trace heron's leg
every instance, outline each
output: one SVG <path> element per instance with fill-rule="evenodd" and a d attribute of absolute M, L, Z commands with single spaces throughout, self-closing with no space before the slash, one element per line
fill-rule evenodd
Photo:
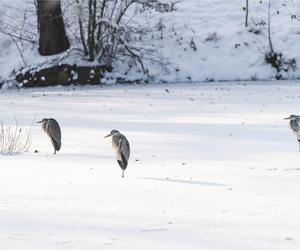
<path fill-rule="evenodd" d="M 120 167 L 122 170 L 122 178 L 124 178 L 124 167 L 123 162 L 118 160 L 118 163 Z"/>
<path fill-rule="evenodd" d="M 300 151 L 300 140 L 298 140 L 299 146 L 299 153 Z"/>
<path fill-rule="evenodd" d="M 56 149 L 54 149 L 54 156 L 56 153 Z"/>

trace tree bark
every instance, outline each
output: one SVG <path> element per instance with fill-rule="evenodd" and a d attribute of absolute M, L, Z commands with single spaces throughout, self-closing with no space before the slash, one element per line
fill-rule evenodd
<path fill-rule="evenodd" d="M 38 20 L 39 42 L 39 50 L 40 54 L 44 56 L 49 55 L 54 55 L 62 52 L 66 50 L 70 47 L 70 43 L 66 34 L 64 23 L 62 15 L 61 4 L 60 0 L 37 0 L 37 12 Z"/>
<path fill-rule="evenodd" d="M 88 31 L 88 39 L 89 55 L 89 59 L 90 61 L 94 61 L 95 59 L 95 33 L 96 23 L 97 5 L 97 1 L 95 0 L 89 0 L 89 12 Z"/>
<path fill-rule="evenodd" d="M 274 52 L 272 40 L 271 33 L 271 0 L 269 0 L 268 3 L 268 37 L 270 49 L 271 54 L 275 53 Z"/>

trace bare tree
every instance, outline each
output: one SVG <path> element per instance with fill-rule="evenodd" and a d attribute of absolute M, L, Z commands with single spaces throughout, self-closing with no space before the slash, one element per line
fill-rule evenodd
<path fill-rule="evenodd" d="M 271 33 L 271 0 L 269 0 L 268 3 L 268 36 L 269 46 L 271 54 L 275 53 L 274 52 L 272 40 Z"/>
<path fill-rule="evenodd" d="M 245 22 L 245 27 L 248 27 L 248 23 L 249 11 L 249 0 L 246 0 L 246 5 L 245 9 L 246 13 Z"/>
<path fill-rule="evenodd" d="M 147 74 L 147 70 L 144 66 L 141 51 L 131 45 L 130 36 L 138 30 L 131 29 L 125 21 L 128 13 L 133 13 L 129 11 L 134 9 L 134 7 L 140 6 L 147 9 L 153 8 L 159 11 L 173 11 L 175 8 L 175 1 L 170 4 L 162 3 L 158 0 L 147 1 L 145 0 L 83 0 L 80 5 L 79 0 L 76 0 L 76 12 L 78 15 L 78 28 L 84 54 L 87 55 L 89 61 L 97 61 L 102 64 L 111 67 L 114 60 L 119 56 L 127 55 L 134 59 L 140 66 L 143 72 Z"/>

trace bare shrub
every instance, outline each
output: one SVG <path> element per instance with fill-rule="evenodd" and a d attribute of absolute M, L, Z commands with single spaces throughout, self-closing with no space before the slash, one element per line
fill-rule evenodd
<path fill-rule="evenodd" d="M 148 71 L 144 64 L 145 54 L 151 52 L 146 49 L 135 45 L 134 41 L 139 38 L 142 39 L 147 32 L 144 27 L 139 27 L 132 25 L 132 21 L 137 13 L 142 13 L 147 10 L 153 9 L 162 12 L 167 12 L 175 10 L 175 6 L 177 2 L 173 1 L 169 4 L 163 3 L 159 0 L 74 0 L 70 4 L 77 20 L 77 25 L 74 26 L 74 20 L 66 19 L 67 26 L 80 42 L 82 46 L 83 53 L 88 60 L 92 62 L 96 61 L 102 65 L 106 65 L 108 68 L 112 67 L 113 62 L 122 58 L 131 58 L 141 69 L 145 75 Z M 71 9 L 66 6 L 66 10 Z"/>
<path fill-rule="evenodd" d="M 209 34 L 205 40 L 205 42 L 215 42 L 215 43 L 219 41 L 220 39 L 219 34 L 218 36 L 217 32 L 215 32 L 210 34 Z"/>
<path fill-rule="evenodd" d="M 0 154 L 6 155 L 21 154 L 29 150 L 32 140 L 32 127 L 31 127 L 27 130 L 23 129 L 16 120 L 15 125 L 11 126 L 5 126 L 1 121 L 0 126 Z"/>

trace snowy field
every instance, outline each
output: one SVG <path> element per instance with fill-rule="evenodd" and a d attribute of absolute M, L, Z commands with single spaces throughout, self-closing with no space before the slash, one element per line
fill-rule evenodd
<path fill-rule="evenodd" d="M 0 179 L 0 250 L 45 250 L 56 249 L 93 250 L 106 249 L 147 250 L 186 249 L 221 250 L 300 249 L 300 202 L 300 155 L 297 142 L 284 119 L 291 113 L 299 113 L 300 97 L 300 83 L 296 82 L 256 83 L 222 83 L 175 85 L 121 86 L 31 89 L 1 92 L 0 119 L 10 124 L 16 116 L 24 126 L 30 126 L 32 119 L 38 120 L 44 117 L 54 117 L 60 122 L 62 129 L 62 150 L 53 157 L 52 146 L 38 124 L 34 124 L 31 152 L 16 156 L 1 156 Z M 102 138 L 113 128 L 118 129 L 126 135 L 131 144 L 131 158 L 123 180 L 118 165 L 114 158 L 110 142 Z"/>

